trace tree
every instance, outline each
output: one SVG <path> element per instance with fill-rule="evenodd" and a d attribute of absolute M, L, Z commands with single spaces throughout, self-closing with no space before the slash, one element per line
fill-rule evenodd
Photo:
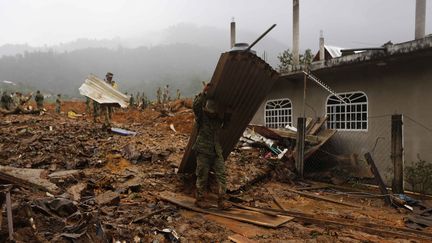
<path fill-rule="evenodd" d="M 302 55 L 300 55 L 300 64 L 308 65 L 312 62 L 313 58 L 312 52 L 311 49 L 306 49 L 304 54 Z"/>
<path fill-rule="evenodd" d="M 288 72 L 293 64 L 293 56 L 292 52 L 288 49 L 278 55 L 277 58 L 278 58 L 280 63 L 279 63 L 278 67 L 281 73 L 282 72 Z M 301 65 L 308 65 L 312 62 L 313 58 L 312 52 L 311 49 L 306 49 L 304 53 L 299 55 L 299 61 Z"/>

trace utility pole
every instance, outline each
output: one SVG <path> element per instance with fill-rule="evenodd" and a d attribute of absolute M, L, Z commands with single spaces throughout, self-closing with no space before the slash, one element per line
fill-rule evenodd
<path fill-rule="evenodd" d="M 404 193 L 404 162 L 403 139 L 403 116 L 400 114 L 392 115 L 391 122 L 391 158 L 393 163 L 394 169 L 394 177 L 392 183 L 392 189 L 393 193 L 399 194 Z"/>
<path fill-rule="evenodd" d="M 293 0 L 293 40 L 292 44 L 293 44 L 292 50 L 293 58 L 293 64 L 296 66 L 300 64 L 299 61 L 299 0 Z"/>

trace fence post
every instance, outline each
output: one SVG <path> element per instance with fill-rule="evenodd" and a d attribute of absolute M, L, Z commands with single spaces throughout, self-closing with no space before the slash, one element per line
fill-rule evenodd
<path fill-rule="evenodd" d="M 391 132 L 391 158 L 393 163 L 394 171 L 394 177 L 392 183 L 392 189 L 393 193 L 399 194 L 404 193 L 404 162 L 403 139 L 403 118 L 401 114 L 392 115 Z"/>
<path fill-rule="evenodd" d="M 296 167 L 298 174 L 301 179 L 303 178 L 304 160 L 304 148 L 305 140 L 306 122 L 306 118 L 302 117 L 298 117 L 297 124 L 297 140 Z"/>

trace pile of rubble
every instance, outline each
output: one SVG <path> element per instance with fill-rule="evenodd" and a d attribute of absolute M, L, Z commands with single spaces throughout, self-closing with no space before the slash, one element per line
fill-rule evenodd
<path fill-rule="evenodd" d="M 92 117 L 85 114 L 85 103 L 71 102 L 63 108 L 84 115 L 71 118 L 63 114 L 52 114 L 48 105 L 48 112 L 42 115 L 7 115 L 0 123 L 0 182 L 11 186 L 0 188 L 1 195 L 11 194 L 10 204 L 0 195 L 0 204 L 6 202 L 0 215 L 0 239 L 9 239 L 8 210 L 13 218 L 13 238 L 18 242 L 183 242 L 205 242 L 235 240 L 246 238 L 257 241 L 275 241 L 294 242 L 300 239 L 334 242 L 339 241 L 381 241 L 385 239 L 431 239 L 432 231 L 428 228 L 415 234 L 404 227 L 406 212 L 396 213 L 394 209 L 385 207 L 381 197 L 370 190 L 352 194 L 353 188 L 344 189 L 308 181 L 295 181 L 293 170 L 289 166 L 294 149 L 291 135 L 269 129 L 280 137 L 270 137 L 255 126 L 251 126 L 242 139 L 250 139 L 238 144 L 227 160 L 228 187 L 238 212 L 250 215 L 252 221 L 266 220 L 272 223 L 276 218 L 284 222 L 276 227 L 264 227 L 213 214 L 194 212 L 167 200 L 167 195 L 190 199 L 194 193 L 179 195 L 190 187 L 177 171 L 189 138 L 194 118 L 191 110 L 185 105 L 165 113 L 160 106 L 153 106 L 143 111 L 135 109 L 115 110 L 113 120 L 116 127 L 136 132 L 135 136 L 124 136 L 103 131 L 100 124 L 92 122 Z M 275 142 L 270 146 L 266 142 L 251 140 L 251 133 L 259 134 Z M 313 148 L 318 143 L 312 142 L 308 148 Z M 286 152 L 278 157 L 281 151 Z"/>

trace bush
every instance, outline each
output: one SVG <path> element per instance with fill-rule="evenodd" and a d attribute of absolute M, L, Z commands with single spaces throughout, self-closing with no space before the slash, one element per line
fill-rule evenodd
<path fill-rule="evenodd" d="M 412 190 L 424 194 L 432 192 L 432 164 L 428 163 L 424 160 L 422 160 L 418 155 L 418 162 L 412 162 L 412 166 L 405 166 L 405 181 L 411 186 Z"/>

